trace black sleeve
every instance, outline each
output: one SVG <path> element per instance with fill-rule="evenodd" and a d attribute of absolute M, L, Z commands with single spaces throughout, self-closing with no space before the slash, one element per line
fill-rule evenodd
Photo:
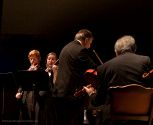
<path fill-rule="evenodd" d="M 95 63 L 91 56 L 91 54 L 89 50 L 88 49 L 84 49 L 80 52 L 79 57 L 79 59 L 81 63 L 79 64 L 82 64 L 82 67 L 85 67 L 90 68 L 88 67 L 95 69 L 96 69 L 98 65 Z"/>

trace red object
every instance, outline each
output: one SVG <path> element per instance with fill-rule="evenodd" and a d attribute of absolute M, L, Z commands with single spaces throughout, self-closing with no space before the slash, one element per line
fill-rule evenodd
<path fill-rule="evenodd" d="M 97 75 L 97 71 L 94 69 L 88 69 L 88 71 L 87 69 L 85 73 L 91 73 L 95 75 Z"/>
<path fill-rule="evenodd" d="M 88 69 L 87 71 L 86 69 L 86 73 L 85 71 L 83 78 L 84 76 L 85 82 L 84 86 L 85 85 L 87 87 L 94 87 L 95 88 L 99 83 L 99 79 L 97 77 L 97 71 L 94 69 Z M 84 95 L 86 93 L 84 88 L 82 86 L 79 90 L 78 88 L 74 94 L 75 97 L 79 97 Z"/>

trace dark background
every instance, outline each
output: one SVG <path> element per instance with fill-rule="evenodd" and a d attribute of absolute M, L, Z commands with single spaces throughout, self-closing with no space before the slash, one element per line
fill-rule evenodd
<path fill-rule="evenodd" d="M 93 46 L 103 62 L 108 60 L 115 56 L 114 49 L 114 44 L 117 39 L 123 35 L 129 34 L 134 36 L 137 42 L 138 47 L 137 52 L 139 54 L 148 55 L 153 58 L 152 52 L 153 30 L 153 4 L 152 0 L 1 0 L 0 3 L 0 45 L 0 72 L 9 72 L 22 69 L 27 69 L 29 64 L 27 56 L 28 52 L 32 49 L 37 49 L 41 52 L 42 60 L 42 66 L 44 65 L 46 56 L 49 52 L 53 51 L 59 54 L 64 45 L 73 40 L 75 33 L 82 28 L 86 28 L 92 31 L 95 37 Z"/>

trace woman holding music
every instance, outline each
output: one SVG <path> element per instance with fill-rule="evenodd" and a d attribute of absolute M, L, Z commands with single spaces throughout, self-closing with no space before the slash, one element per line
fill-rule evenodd
<path fill-rule="evenodd" d="M 38 113 L 39 107 L 36 100 L 36 94 L 38 95 L 38 93 L 33 92 L 35 91 L 26 91 L 22 90 L 22 88 L 21 86 L 18 90 L 17 95 L 16 93 L 16 98 L 22 102 L 21 107 L 21 116 L 20 116 L 23 121 L 20 121 L 26 125 L 32 125 L 37 124 L 38 117 Z M 28 55 L 28 57 L 30 64 L 29 68 L 26 70 L 30 71 L 34 71 L 41 70 L 40 63 L 41 58 L 40 53 L 38 50 L 31 50 Z M 37 103 L 37 107 L 36 105 Z"/>

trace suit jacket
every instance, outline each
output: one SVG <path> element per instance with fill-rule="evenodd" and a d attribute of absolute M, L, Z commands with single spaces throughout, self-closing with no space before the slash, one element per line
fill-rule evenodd
<path fill-rule="evenodd" d="M 105 103 L 105 101 L 107 97 L 107 90 L 109 86 L 114 86 L 130 84 L 144 84 L 142 77 L 142 74 L 147 71 L 150 67 L 151 65 L 150 58 L 147 56 L 138 55 L 130 52 L 126 52 L 114 58 L 113 58 L 97 68 L 98 75 L 101 81 L 101 82 L 97 91 L 97 95 L 94 96 L 97 96 L 93 99 L 96 99 L 93 101 L 95 105 L 99 105 Z"/>
<path fill-rule="evenodd" d="M 63 48 L 59 56 L 59 65 L 57 77 L 55 84 L 55 89 L 54 94 L 58 97 L 70 96 L 74 94 L 75 90 L 81 86 L 85 85 L 83 75 L 87 69 L 94 68 L 96 68 L 97 64 L 95 64 L 95 63 L 90 56 L 89 51 L 89 50 L 84 47 L 77 41 L 72 41 Z"/>

